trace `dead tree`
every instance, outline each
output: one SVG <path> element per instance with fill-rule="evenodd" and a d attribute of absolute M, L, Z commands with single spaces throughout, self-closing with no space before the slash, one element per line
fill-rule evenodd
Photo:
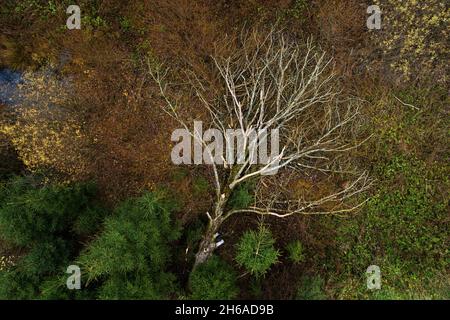
<path fill-rule="evenodd" d="M 221 161 L 213 161 L 209 164 L 214 177 L 215 201 L 211 212 L 206 213 L 209 223 L 198 250 L 194 267 L 208 259 L 216 248 L 214 237 L 224 221 L 234 215 L 251 213 L 259 215 L 268 215 L 282 218 L 300 214 L 341 215 L 355 211 L 367 201 L 359 195 L 369 187 L 370 183 L 367 173 L 343 169 L 339 162 L 343 153 L 359 146 L 363 141 L 355 139 L 352 135 L 353 125 L 358 114 L 358 103 L 351 99 L 342 99 L 332 67 L 332 60 L 326 58 L 326 54 L 313 46 L 312 40 L 302 45 L 289 40 L 280 32 L 272 30 L 262 38 L 257 32 L 246 33 L 239 38 L 239 48 L 231 55 L 224 58 L 219 56 L 212 57 L 215 73 L 222 86 L 219 90 L 205 84 L 195 73 L 189 76 L 189 83 L 202 105 L 208 110 L 210 117 L 210 127 L 218 129 L 223 135 L 227 143 L 233 144 L 226 132 L 230 129 L 237 129 L 242 133 L 244 149 L 232 158 L 221 156 Z M 303 197 L 291 199 L 282 190 L 282 181 L 276 179 L 287 173 L 303 174 L 317 170 L 322 174 L 345 174 L 347 181 L 339 189 L 317 198 L 307 199 Z M 173 88 L 167 81 L 168 69 L 149 63 L 149 72 L 156 83 L 165 105 L 164 110 L 176 119 L 183 127 L 189 130 L 188 122 L 180 115 L 180 101 L 174 98 Z M 279 152 L 264 164 L 254 164 L 254 151 L 267 136 L 271 129 L 279 129 Z M 250 180 L 257 183 L 254 203 L 246 208 L 231 209 L 228 202 L 237 187 Z M 191 132 L 192 137 L 208 151 L 208 141 L 196 132 Z M 260 131 L 256 144 L 252 142 L 251 133 Z M 271 172 L 278 172 L 277 176 L 267 174 Z M 209 152 L 211 159 L 218 156 Z"/>

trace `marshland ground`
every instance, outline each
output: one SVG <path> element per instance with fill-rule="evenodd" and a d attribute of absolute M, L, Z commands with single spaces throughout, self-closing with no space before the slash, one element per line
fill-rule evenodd
<path fill-rule="evenodd" d="M 382 30 L 369 30 L 366 25 L 368 2 L 357 0 L 232 0 L 76 1 L 81 9 L 82 29 L 66 30 L 66 9 L 72 1 L 3 0 L 0 9 L 0 71 L 5 76 L 0 83 L 5 89 L 18 76 L 21 80 L 7 96 L 17 96 L 13 103 L 5 98 L 0 107 L 0 297 L 6 299 L 193 299 L 230 298 L 263 299 L 450 299 L 448 181 L 449 34 L 450 10 L 442 1 L 375 1 L 382 10 Z M 170 160 L 171 144 L 170 135 L 178 124 L 164 112 L 154 84 L 147 73 L 147 63 L 165 63 L 181 81 L 186 67 L 201 75 L 209 72 L 217 47 L 226 47 L 241 30 L 267 30 L 274 25 L 299 44 L 311 39 L 333 59 L 333 66 L 343 93 L 360 101 L 359 135 L 371 139 L 345 155 L 347 162 L 369 172 L 374 184 L 363 196 L 370 200 L 359 210 L 344 217 L 299 215 L 281 219 L 239 215 L 226 220 L 220 231 L 225 242 L 206 265 L 192 272 L 193 258 L 206 224 L 205 212 L 211 209 L 214 200 L 211 175 L 205 166 L 174 166 Z M 321 179 L 306 176 L 290 184 L 292 192 L 319 194 L 346 183 L 336 175 Z M 254 239 L 263 241 L 267 259 L 258 266 L 265 274 L 253 274 L 239 253 L 250 249 Z M 80 265 L 82 290 L 66 290 L 66 270 L 68 265 Z M 230 205 L 245 206 L 253 201 L 253 185 L 245 185 L 234 194 Z M 381 289 L 368 291 L 366 269 L 373 264 L 381 268 Z M 177 93 L 185 98 L 185 113 L 202 119 L 204 111 L 186 90 Z"/>

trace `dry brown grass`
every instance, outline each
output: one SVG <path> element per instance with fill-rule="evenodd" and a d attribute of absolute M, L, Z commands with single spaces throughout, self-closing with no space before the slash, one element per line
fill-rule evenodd
<path fill-rule="evenodd" d="M 328 52 L 334 56 L 338 72 L 345 77 L 349 78 L 353 76 L 358 76 L 366 70 L 368 57 L 371 53 L 370 47 L 366 46 L 366 40 L 368 36 L 368 31 L 366 27 L 366 21 L 367 17 L 366 12 L 367 5 L 364 1 L 356 0 L 329 0 L 325 1 L 318 1 L 314 7 L 314 11 L 313 15 L 317 36 Z"/>

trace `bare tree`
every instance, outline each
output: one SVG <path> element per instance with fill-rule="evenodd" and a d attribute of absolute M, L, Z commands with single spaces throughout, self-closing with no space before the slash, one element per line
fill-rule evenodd
<path fill-rule="evenodd" d="M 226 129 L 238 129 L 242 134 L 244 148 L 231 158 L 222 156 L 220 161 L 213 161 L 210 165 L 214 176 L 215 198 L 212 213 L 207 212 L 209 223 L 198 250 L 194 267 L 207 260 L 216 248 L 214 236 L 224 221 L 233 215 L 251 213 L 282 218 L 299 214 L 346 214 L 359 208 L 366 202 L 357 196 L 369 187 L 370 181 L 366 172 L 358 173 L 344 168 L 339 162 L 341 154 L 360 145 L 363 141 L 357 141 L 352 134 L 353 125 L 358 114 L 358 103 L 350 99 L 342 100 L 340 92 L 336 88 L 336 80 L 332 70 L 331 59 L 326 59 L 326 54 L 313 46 L 311 41 L 301 45 L 289 40 L 280 32 L 272 30 L 262 38 L 257 32 L 244 33 L 239 39 L 239 49 L 225 58 L 218 56 L 212 57 L 214 71 L 221 86 L 218 90 L 207 85 L 196 74 L 190 74 L 189 83 L 204 107 L 208 110 L 211 119 L 210 127 L 220 130 L 228 144 L 234 145 Z M 344 174 L 353 176 L 341 188 L 323 196 L 307 199 L 303 197 L 292 199 L 283 187 L 283 177 L 287 174 L 304 174 L 314 171 L 324 174 Z M 149 71 L 156 83 L 165 102 L 165 111 L 175 118 L 184 128 L 188 129 L 187 121 L 180 115 L 180 102 L 171 95 L 172 86 L 167 83 L 168 70 L 149 62 Z M 279 135 L 280 151 L 263 164 L 255 164 L 254 151 L 266 139 L 271 129 L 278 129 Z M 246 208 L 230 208 L 229 200 L 236 188 L 248 181 L 256 182 L 255 202 Z M 192 137 L 208 151 L 208 141 L 196 132 L 191 132 Z M 257 131 L 259 136 L 256 142 L 251 134 Z M 212 159 L 218 155 L 209 154 Z M 357 198 L 356 203 L 349 198 Z M 278 175 L 269 175 L 279 171 Z"/>

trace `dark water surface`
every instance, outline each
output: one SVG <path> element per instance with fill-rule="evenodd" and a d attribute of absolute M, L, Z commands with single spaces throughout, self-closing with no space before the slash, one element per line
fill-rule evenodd
<path fill-rule="evenodd" d="M 17 87 L 22 81 L 22 73 L 8 69 L 0 69 L 0 103 L 10 105 L 16 103 L 17 96 L 16 91 L 17 91 Z"/>

